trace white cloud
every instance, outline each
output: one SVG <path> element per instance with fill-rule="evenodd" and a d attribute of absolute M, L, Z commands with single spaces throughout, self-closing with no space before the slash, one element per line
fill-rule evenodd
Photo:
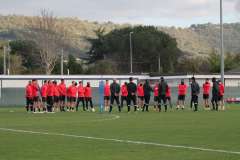
<path fill-rule="evenodd" d="M 124 22 L 137 23 L 142 23 L 161 24 L 161 21 L 165 23 L 174 24 L 175 21 L 177 25 L 188 25 L 195 22 L 202 23 L 208 22 L 208 20 L 217 21 L 219 13 L 219 0 L 40 0 L 26 0 L 22 1 L 16 0 L 1 0 L 0 13 L 5 14 L 16 14 L 37 15 L 41 8 L 46 8 L 51 10 L 59 16 L 71 16 L 78 17 L 91 20 L 106 21 Z M 237 16 L 236 8 L 240 9 L 240 0 L 223 0 L 224 4 L 224 12 L 227 20 L 233 20 Z"/>
<path fill-rule="evenodd" d="M 238 0 L 238 1 L 236 5 L 236 9 L 240 12 L 240 0 Z"/>

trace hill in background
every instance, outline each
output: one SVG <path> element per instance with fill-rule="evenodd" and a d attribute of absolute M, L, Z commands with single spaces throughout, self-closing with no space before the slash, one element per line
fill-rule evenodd
<path fill-rule="evenodd" d="M 219 25 L 208 23 L 209 24 L 193 25 L 188 28 L 164 27 L 157 27 L 162 31 L 167 33 L 173 37 L 177 38 L 178 46 L 182 51 L 186 53 L 186 57 L 197 57 L 195 56 L 205 57 L 214 50 L 218 50 L 220 42 L 220 30 Z M 100 28 L 104 28 L 106 33 L 110 32 L 112 30 L 125 27 L 131 24 L 115 24 L 111 22 L 101 23 L 95 22 L 91 22 L 84 20 L 80 20 L 77 18 L 59 18 L 58 23 L 64 27 L 68 31 L 70 39 L 69 40 L 71 44 L 69 51 L 76 56 L 79 57 L 88 51 L 90 45 L 87 39 L 89 38 L 93 38 L 96 36 L 94 31 Z M 25 29 L 29 22 L 34 20 L 36 18 L 34 17 L 18 16 L 14 15 L 12 16 L 0 16 L 0 39 L 4 40 L 8 40 L 19 39 L 18 33 L 22 30 Z M 226 52 L 239 53 L 240 51 L 240 23 L 233 23 L 231 24 L 224 24 L 224 34 L 225 38 L 224 43 Z"/>

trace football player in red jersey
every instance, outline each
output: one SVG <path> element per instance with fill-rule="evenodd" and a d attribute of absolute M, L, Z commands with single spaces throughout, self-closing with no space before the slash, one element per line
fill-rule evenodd
<path fill-rule="evenodd" d="M 32 82 L 32 87 L 33 101 L 33 112 L 36 112 L 37 109 L 40 113 L 41 104 L 40 101 L 39 93 L 40 95 L 40 89 L 38 83 L 36 79 L 33 79 Z"/>
<path fill-rule="evenodd" d="M 127 82 L 125 82 L 121 87 L 121 108 L 123 108 L 123 103 L 125 100 L 127 104 L 128 89 L 127 91 Z"/>
<path fill-rule="evenodd" d="M 59 106 L 59 97 L 60 95 L 57 83 L 57 81 L 55 81 L 53 82 L 54 86 L 54 109 L 53 107 L 54 111 L 58 111 L 60 107 Z"/>
<path fill-rule="evenodd" d="M 205 109 L 210 109 L 209 101 L 209 97 L 210 93 L 211 85 L 208 78 L 207 78 L 204 84 L 203 85 L 203 95 L 204 105 Z"/>
<path fill-rule="evenodd" d="M 90 103 L 91 110 L 94 112 L 95 112 L 95 110 L 93 106 L 92 99 L 92 92 L 90 84 L 90 82 L 87 82 L 87 86 L 85 88 L 85 94 L 84 92 L 85 97 L 86 105 L 87 110 L 89 110 L 88 105 Z"/>
<path fill-rule="evenodd" d="M 138 101 L 138 109 L 141 109 L 142 111 L 144 104 L 144 93 L 143 84 L 141 83 L 139 83 L 137 87 L 137 91 Z"/>
<path fill-rule="evenodd" d="M 60 95 L 59 99 L 60 105 L 60 111 L 63 112 L 65 111 L 65 101 L 67 93 L 66 85 L 64 79 L 61 79 L 61 81 L 59 85 L 58 86 L 59 93 Z"/>
<path fill-rule="evenodd" d="M 29 81 L 27 87 L 26 85 L 25 90 L 26 104 L 26 111 L 28 112 L 29 111 L 33 111 L 33 101 L 32 86 L 32 81 Z"/>
<path fill-rule="evenodd" d="M 179 83 L 178 88 L 178 96 L 177 109 L 181 108 L 184 109 L 185 105 L 185 99 L 187 92 L 187 86 L 182 78 L 180 85 Z"/>
<path fill-rule="evenodd" d="M 46 111 L 47 107 L 46 105 L 47 95 L 47 86 L 48 88 L 47 80 L 44 80 L 44 83 L 42 87 L 41 86 L 41 90 L 42 104 L 41 105 L 43 109 L 43 111 Z"/>
<path fill-rule="evenodd" d="M 110 106 L 110 97 L 111 93 L 110 88 L 109 80 L 106 80 L 106 82 L 104 86 L 104 105 L 105 111 L 108 111 Z"/>
<path fill-rule="evenodd" d="M 78 107 L 80 102 L 82 102 L 83 110 L 84 112 L 85 110 L 85 100 L 84 91 L 85 93 L 83 83 L 82 81 L 79 81 L 78 90 L 78 97 L 76 105 L 76 111 L 78 111 Z"/>
<path fill-rule="evenodd" d="M 158 88 L 159 84 L 160 83 L 156 82 L 154 88 L 153 87 L 154 101 L 154 109 L 157 111 L 158 102 L 159 100 L 158 101 L 159 97 L 159 93 Z"/>
<path fill-rule="evenodd" d="M 220 110 L 225 110 L 224 103 L 224 96 L 225 88 L 223 83 L 219 80 L 219 100 Z"/>

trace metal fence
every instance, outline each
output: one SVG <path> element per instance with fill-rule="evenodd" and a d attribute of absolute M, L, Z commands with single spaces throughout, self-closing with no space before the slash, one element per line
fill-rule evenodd
<path fill-rule="evenodd" d="M 15 75 L 17 76 L 0 76 L 0 107 L 7 106 L 25 106 L 25 87 L 28 81 L 32 79 L 38 79 L 40 86 L 44 80 L 50 80 L 48 79 L 60 81 L 62 78 L 66 80 L 66 85 L 70 85 L 73 80 L 77 81 L 82 80 L 85 86 L 87 82 L 90 82 L 92 87 L 93 97 L 93 101 L 96 106 L 99 102 L 99 93 L 98 88 L 100 80 L 110 80 L 110 84 L 113 79 L 117 79 L 120 84 L 123 84 L 124 82 L 128 82 L 130 75 L 94 75 L 64 76 L 57 76 L 35 75 L 21 76 Z M 225 75 L 225 85 L 226 89 L 225 96 L 226 98 L 231 97 L 240 97 L 240 76 L 236 75 Z M 181 79 L 184 79 L 187 84 L 189 84 L 189 79 L 193 76 L 189 75 L 184 75 L 182 76 L 165 76 L 165 78 L 171 88 L 172 98 L 173 103 L 175 104 L 177 100 L 177 86 L 180 82 Z M 132 75 L 136 83 L 148 79 L 153 86 L 156 81 L 159 81 L 160 77 L 153 77 L 146 75 Z M 217 75 L 195 75 L 195 77 L 201 87 L 207 77 L 211 79 L 212 77 L 221 78 Z M 186 100 L 189 101 L 190 97 L 190 89 L 188 89 L 188 95 Z M 200 96 L 200 101 L 202 100 L 202 96 Z"/>

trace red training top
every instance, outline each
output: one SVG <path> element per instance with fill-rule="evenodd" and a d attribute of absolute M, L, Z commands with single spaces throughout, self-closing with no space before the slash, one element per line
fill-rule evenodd
<path fill-rule="evenodd" d="M 84 97 L 84 94 L 85 90 L 83 86 L 84 85 L 79 85 L 78 88 L 78 97 Z"/>
<path fill-rule="evenodd" d="M 41 96 L 46 98 L 47 96 L 47 89 L 48 85 L 46 84 L 44 84 L 41 89 Z"/>
<path fill-rule="evenodd" d="M 50 83 L 49 85 L 48 83 L 47 92 L 47 96 L 52 96 L 50 97 L 54 96 L 54 88 L 55 90 L 54 84 Z"/>
<path fill-rule="evenodd" d="M 89 98 L 92 97 L 91 88 L 92 87 L 85 87 L 85 94 L 84 92 L 85 97 Z"/>
<path fill-rule="evenodd" d="M 110 85 L 109 84 L 105 84 L 104 89 L 104 96 L 110 96 L 111 92 L 110 94 Z"/>
<path fill-rule="evenodd" d="M 138 96 L 143 97 L 144 95 L 144 91 L 143 86 L 138 85 L 137 88 L 137 92 Z"/>
<path fill-rule="evenodd" d="M 154 88 L 154 96 L 157 97 L 159 93 L 158 92 L 158 85 L 155 85 Z"/>
<path fill-rule="evenodd" d="M 70 92 L 71 97 L 77 97 L 77 93 L 78 89 L 76 86 L 73 86 L 69 89 L 71 89 Z"/>
<path fill-rule="evenodd" d="M 220 96 L 224 96 L 224 93 L 225 91 L 223 83 L 220 83 L 219 86 L 219 94 Z"/>
<path fill-rule="evenodd" d="M 203 94 L 208 95 L 209 95 L 211 86 L 209 82 L 207 82 L 203 84 Z"/>
<path fill-rule="evenodd" d="M 66 96 L 67 95 L 67 91 L 66 86 L 64 83 L 60 83 L 58 86 L 58 91 L 59 89 L 60 96 Z"/>
<path fill-rule="evenodd" d="M 32 90 L 32 86 L 33 85 L 29 84 L 26 86 L 25 93 L 25 97 L 28 98 L 32 98 L 33 97 Z"/>
<path fill-rule="evenodd" d="M 67 89 L 67 92 L 66 93 L 67 97 L 71 97 L 71 92 L 72 88 L 71 90 L 72 86 L 71 84 Z"/>
<path fill-rule="evenodd" d="M 181 95 L 186 95 L 187 91 L 187 85 L 185 84 L 181 85 L 183 84 L 179 84 L 178 87 L 178 94 Z"/>
<path fill-rule="evenodd" d="M 171 89 L 168 85 L 166 92 L 166 97 L 171 97 Z"/>
<path fill-rule="evenodd" d="M 35 84 L 30 85 L 32 86 L 32 95 L 33 97 L 37 97 L 38 95 L 38 86 Z"/>
<path fill-rule="evenodd" d="M 58 97 L 59 95 L 60 97 L 59 89 L 58 91 L 58 86 L 56 85 L 54 85 L 54 96 Z"/>
<path fill-rule="evenodd" d="M 121 87 L 121 96 L 125 96 L 124 97 L 128 96 L 128 92 L 127 87 L 124 83 Z"/>

